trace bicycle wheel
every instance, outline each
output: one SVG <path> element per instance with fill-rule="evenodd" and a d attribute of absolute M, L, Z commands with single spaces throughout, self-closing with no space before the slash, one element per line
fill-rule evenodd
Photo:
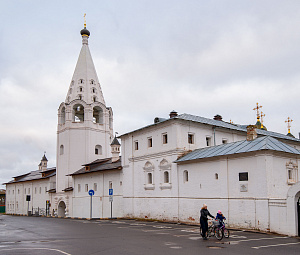
<path fill-rule="evenodd" d="M 214 231 L 215 237 L 219 240 L 221 240 L 222 239 L 224 234 L 222 230 L 223 229 L 221 229 L 218 227 L 216 227 Z"/>
<path fill-rule="evenodd" d="M 208 227 L 207 236 L 210 237 L 214 235 L 214 230 L 212 226 L 210 226 Z"/>
<path fill-rule="evenodd" d="M 229 230 L 226 228 L 223 229 L 224 236 L 225 238 L 229 238 L 230 234 Z"/>

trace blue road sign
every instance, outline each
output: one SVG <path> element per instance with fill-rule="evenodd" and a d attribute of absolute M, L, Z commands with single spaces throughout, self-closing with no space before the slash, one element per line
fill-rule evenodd
<path fill-rule="evenodd" d="M 109 189 L 109 195 L 113 195 L 113 189 Z"/>
<path fill-rule="evenodd" d="M 91 196 L 95 195 L 94 194 L 94 189 L 93 191 L 92 189 L 88 191 L 88 194 Z"/>

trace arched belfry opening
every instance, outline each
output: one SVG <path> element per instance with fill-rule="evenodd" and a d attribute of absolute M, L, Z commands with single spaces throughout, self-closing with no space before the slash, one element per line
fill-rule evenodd
<path fill-rule="evenodd" d="M 93 122 L 96 123 L 103 124 L 103 111 L 101 107 L 97 106 L 93 107 Z"/>
<path fill-rule="evenodd" d="M 84 122 L 84 107 L 80 104 L 75 104 L 73 107 L 73 122 Z"/>
<path fill-rule="evenodd" d="M 61 124 L 65 124 L 66 116 L 65 108 L 64 106 L 61 110 L 61 119 L 60 120 Z"/>

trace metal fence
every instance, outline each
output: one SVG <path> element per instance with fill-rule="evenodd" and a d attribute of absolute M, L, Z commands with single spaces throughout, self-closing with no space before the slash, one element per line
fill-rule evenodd
<path fill-rule="evenodd" d="M 32 208 L 32 215 L 35 216 L 43 216 L 41 215 L 46 216 L 46 209 L 45 208 L 41 208 L 37 207 L 39 208 Z"/>

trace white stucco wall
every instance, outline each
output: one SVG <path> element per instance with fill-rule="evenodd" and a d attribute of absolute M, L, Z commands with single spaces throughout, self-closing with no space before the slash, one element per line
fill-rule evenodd
<path fill-rule="evenodd" d="M 55 177 L 51 177 L 46 179 L 8 184 L 6 186 L 7 193 L 6 194 L 6 213 L 11 214 L 27 214 L 28 207 L 28 203 L 25 196 L 30 195 L 31 201 L 29 201 L 29 211 L 32 211 L 32 208 L 36 209 L 38 208 L 44 211 L 46 207 L 46 200 L 51 200 L 51 193 L 45 192 L 54 187 L 52 187 L 55 182 Z M 50 210 L 51 213 L 51 207 Z"/>
<path fill-rule="evenodd" d="M 106 171 L 76 175 L 73 178 L 74 183 L 73 198 L 73 217 L 77 217 L 90 218 L 90 203 L 91 199 L 88 193 L 85 189 L 85 185 L 88 184 L 88 190 L 93 189 L 94 191 L 94 184 L 97 183 L 97 190 L 92 198 L 92 218 L 111 218 L 111 204 L 109 201 L 109 188 L 110 182 L 112 183 L 113 193 L 113 217 L 119 217 L 123 216 L 123 204 L 122 195 L 123 191 L 122 174 L 121 170 L 113 170 L 111 171 Z M 80 185 L 80 191 L 78 191 L 78 185 Z"/>

